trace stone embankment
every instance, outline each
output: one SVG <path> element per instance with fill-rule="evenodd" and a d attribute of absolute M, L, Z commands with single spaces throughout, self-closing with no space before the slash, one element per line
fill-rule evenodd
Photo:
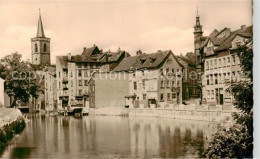
<path fill-rule="evenodd" d="M 14 136 L 15 135 L 19 133 L 24 129 L 26 124 L 23 116 L 20 110 L 16 109 L 0 107 L 0 151 Z"/>
<path fill-rule="evenodd" d="M 169 118 L 178 119 L 191 120 L 208 121 L 212 122 L 216 121 L 217 122 L 221 120 L 226 117 L 231 117 L 233 112 L 236 112 L 234 111 L 214 110 L 193 109 L 189 109 L 187 106 L 184 110 L 184 108 L 174 108 L 176 109 L 170 108 L 132 108 L 108 107 L 101 107 L 103 108 L 90 109 L 89 114 L 98 115 L 122 116 L 128 116 L 149 117 L 154 117 Z"/>

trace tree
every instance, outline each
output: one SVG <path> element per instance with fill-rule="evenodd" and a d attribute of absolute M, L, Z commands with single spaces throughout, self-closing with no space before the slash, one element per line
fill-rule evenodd
<path fill-rule="evenodd" d="M 22 55 L 16 52 L 10 55 L 8 55 L 1 59 L 0 64 L 0 77 L 1 77 L 6 80 L 5 81 L 5 91 L 8 95 L 13 97 L 13 100 L 11 104 L 11 108 L 15 106 L 17 101 L 22 101 L 20 102 L 26 103 L 29 101 L 30 97 L 35 97 L 35 98 L 39 97 L 37 92 L 41 91 L 41 84 L 38 82 L 40 81 L 32 67 L 30 66 L 29 62 L 25 62 L 21 60 L 22 56 Z"/>
<path fill-rule="evenodd" d="M 231 127 L 227 129 L 223 128 L 218 131 L 214 136 L 212 141 L 209 143 L 209 147 L 207 148 L 206 153 L 208 157 L 217 157 L 217 156 L 222 158 L 227 157 L 235 158 L 248 157 L 253 157 L 253 52 L 252 48 L 245 45 L 240 47 L 235 50 L 240 59 L 241 66 L 245 80 L 241 81 L 242 82 L 237 82 L 231 85 L 231 89 L 235 99 L 235 103 L 234 104 L 237 109 L 241 111 L 240 113 L 234 113 L 233 117 L 236 123 Z"/>

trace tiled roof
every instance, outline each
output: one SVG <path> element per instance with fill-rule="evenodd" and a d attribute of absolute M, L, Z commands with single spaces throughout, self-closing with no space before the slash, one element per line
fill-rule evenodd
<path fill-rule="evenodd" d="M 117 52 L 106 52 L 103 54 L 102 55 L 99 60 L 104 63 L 111 62 L 117 62 L 123 54 L 126 54 L 124 53 L 129 54 L 124 51 L 119 51 Z"/>
<path fill-rule="evenodd" d="M 182 56 L 178 56 L 178 58 L 179 58 L 186 63 L 191 65 L 195 66 L 196 64 L 192 62 L 188 59 Z"/>
<path fill-rule="evenodd" d="M 232 44 L 232 40 L 237 36 L 235 35 L 240 35 L 247 36 L 249 38 L 253 36 L 252 26 L 248 26 L 250 27 L 246 27 L 245 30 L 238 29 L 238 30 L 231 32 L 231 33 L 219 47 L 214 50 L 216 51 L 220 51 L 230 48 Z"/>
<path fill-rule="evenodd" d="M 202 46 L 203 47 L 207 45 L 208 41 L 211 41 L 214 46 L 220 46 L 226 38 L 221 38 L 213 37 L 209 36 Z"/>
<path fill-rule="evenodd" d="M 177 59 L 171 51 L 172 50 L 167 50 L 165 51 L 159 51 L 155 53 L 149 54 L 144 54 L 144 53 L 138 56 L 128 57 L 123 60 L 113 71 L 126 71 L 138 69 L 152 69 L 160 66 L 160 64 L 162 64 L 170 54 L 172 54 L 181 67 L 182 65 Z"/>
<path fill-rule="evenodd" d="M 94 50 L 99 48 L 96 47 L 98 46 L 93 45 L 95 46 L 88 48 L 84 48 L 84 49 L 81 55 L 84 56 L 91 56 Z"/>
<path fill-rule="evenodd" d="M 137 60 L 138 56 L 133 56 L 131 57 L 132 56 L 128 57 L 122 60 L 122 62 L 112 71 L 129 71 L 130 69 L 134 64 Z"/>
<path fill-rule="evenodd" d="M 66 56 L 57 56 L 57 59 L 60 64 L 61 67 L 63 68 L 67 68 L 68 64 L 67 66 L 68 57 Z"/>

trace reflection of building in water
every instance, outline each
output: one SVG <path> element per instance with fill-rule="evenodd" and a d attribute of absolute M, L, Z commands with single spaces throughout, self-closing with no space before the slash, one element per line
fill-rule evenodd
<path fill-rule="evenodd" d="M 202 131 L 208 124 L 207 122 L 189 121 L 178 120 L 158 118 L 130 118 L 129 123 L 130 126 L 131 150 L 132 155 L 136 157 L 145 156 L 149 156 L 158 157 L 158 155 L 161 157 L 179 157 L 185 155 L 185 141 L 195 140 L 204 138 Z M 147 151 L 150 154 L 146 154 Z"/>

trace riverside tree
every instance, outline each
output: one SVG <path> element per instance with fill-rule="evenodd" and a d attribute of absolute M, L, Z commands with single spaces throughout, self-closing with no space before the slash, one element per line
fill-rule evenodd
<path fill-rule="evenodd" d="M 227 129 L 223 128 L 218 132 L 214 135 L 213 140 L 211 140 L 207 149 L 206 148 L 206 153 L 207 157 L 218 157 L 225 158 L 223 157 L 238 158 L 242 158 L 253 157 L 253 51 L 251 47 L 243 46 L 237 48 L 236 51 L 240 59 L 241 67 L 244 73 L 243 74 L 247 80 L 240 81 L 235 83 L 231 85 L 231 89 L 235 99 L 235 106 L 241 113 L 235 113 L 233 116 L 235 123 L 232 127 Z"/>
<path fill-rule="evenodd" d="M 4 57 L 0 60 L 0 77 L 4 79 L 5 81 L 5 91 L 10 97 L 14 97 L 11 104 L 11 108 L 15 106 L 17 101 L 20 101 L 24 103 L 27 103 L 31 97 L 37 98 L 38 97 L 38 93 L 36 93 L 42 90 L 41 85 L 39 82 L 39 77 L 38 79 L 34 70 L 31 66 L 29 62 L 22 61 L 22 55 L 16 52 L 10 55 L 8 55 Z"/>

